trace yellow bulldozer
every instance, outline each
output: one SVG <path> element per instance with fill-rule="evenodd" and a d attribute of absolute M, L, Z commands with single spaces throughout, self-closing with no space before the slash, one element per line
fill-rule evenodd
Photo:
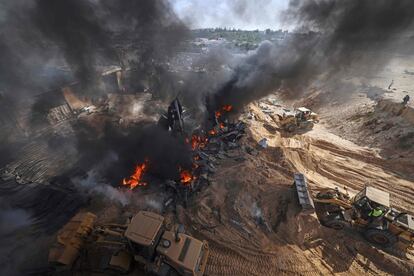
<path fill-rule="evenodd" d="M 109 275 L 132 274 L 136 271 L 142 271 L 150 275 L 167 276 L 177 275 L 202 276 L 205 270 L 209 253 L 208 243 L 194 238 L 185 234 L 182 225 L 176 227 L 176 231 L 169 231 L 166 226 L 164 217 L 151 212 L 140 211 L 125 224 L 114 224 L 96 225 L 96 216 L 91 213 L 82 213 L 75 216 L 58 232 L 55 244 L 49 250 L 49 263 L 57 275 L 86 275 L 94 274 Z"/>
<path fill-rule="evenodd" d="M 407 248 L 413 246 L 414 240 L 414 216 L 397 210 L 391 207 L 389 193 L 370 186 L 367 186 L 354 196 L 352 198 L 348 192 L 342 192 L 338 189 L 324 188 L 309 190 L 305 176 L 300 173 L 296 173 L 294 177 L 294 184 L 299 198 L 299 202 L 303 209 L 314 210 L 319 220 L 322 225 L 337 230 L 341 230 L 348 226 L 354 227 L 362 232 L 364 236 L 369 242 L 385 247 L 393 246 L 397 242 L 401 242 Z"/>
<path fill-rule="evenodd" d="M 300 107 L 292 111 L 284 112 L 282 115 L 278 114 L 278 119 L 280 128 L 284 130 L 289 132 L 293 132 L 299 129 L 309 129 L 309 130 L 313 128 L 314 124 L 319 122 L 319 116 L 315 113 L 308 109 L 304 107 Z"/>

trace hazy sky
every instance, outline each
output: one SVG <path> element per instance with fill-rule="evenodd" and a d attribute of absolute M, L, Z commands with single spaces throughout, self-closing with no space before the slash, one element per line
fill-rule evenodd
<path fill-rule="evenodd" d="M 270 29 L 287 28 L 281 24 L 280 17 L 280 12 L 287 7 L 289 0 L 169 0 L 172 4 L 178 16 L 192 28 L 223 27 L 227 27 L 245 29 L 261 29 L 272 28 Z"/>

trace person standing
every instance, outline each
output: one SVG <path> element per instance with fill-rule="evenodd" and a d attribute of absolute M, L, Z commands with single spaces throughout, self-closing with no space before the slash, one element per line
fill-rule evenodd
<path fill-rule="evenodd" d="M 407 95 L 403 98 L 403 101 L 402 103 L 405 107 L 407 105 L 410 99 L 410 97 L 411 96 Z"/>

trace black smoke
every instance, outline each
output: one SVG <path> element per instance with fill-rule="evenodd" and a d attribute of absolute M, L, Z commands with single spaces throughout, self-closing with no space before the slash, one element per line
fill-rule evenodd
<path fill-rule="evenodd" d="M 18 0 L 0 3 L 0 57 L 2 61 L 0 68 L 0 88 L 3 93 L 30 96 L 67 84 L 57 79 L 54 73 L 59 68 L 69 68 L 65 80 L 79 81 L 84 89 L 83 93 L 99 93 L 95 82 L 103 67 L 110 65 L 119 65 L 125 68 L 133 67 L 137 77 L 154 75 L 160 65 L 165 63 L 170 56 L 174 55 L 188 34 L 187 29 L 173 13 L 168 2 L 164 0 L 126 0 L 121 2 L 104 0 L 78 0 L 64 1 L 42 0 L 31 1 L 25 0 Z"/>
<path fill-rule="evenodd" d="M 121 43 L 117 42 L 117 46 L 123 48 L 130 47 L 135 51 L 136 57 L 131 57 L 145 71 L 154 70 L 153 65 L 165 62 L 168 57 L 176 53 L 182 42 L 189 37 L 189 32 L 187 28 L 178 18 L 173 12 L 168 2 L 163 0 L 137 0 L 139 1 L 129 0 L 120 2 L 108 0 L 99 0 L 97 13 L 103 20 L 107 29 L 113 33 L 119 38 Z"/>
<path fill-rule="evenodd" d="M 129 126 L 128 129 L 122 129 L 111 123 L 107 123 L 104 128 L 103 132 L 99 131 L 95 133 L 94 129 L 87 125 L 79 126 L 77 138 L 77 147 L 81 156 L 78 166 L 86 170 L 92 169 L 91 165 L 95 166 L 108 157 L 112 155 L 111 162 L 107 162 L 107 167 L 101 168 L 102 176 L 110 183 L 119 184 L 123 177 L 127 177 L 132 174 L 136 165 L 148 162 L 148 174 L 162 180 L 166 180 L 171 179 L 176 181 L 179 177 L 179 167 L 187 169 L 191 169 L 192 163 L 192 155 L 190 146 L 185 143 L 185 139 L 180 135 L 175 136 L 166 130 L 153 123 L 143 122 L 133 126 Z"/>
<path fill-rule="evenodd" d="M 71 68 L 77 80 L 84 84 L 93 83 L 99 73 L 96 71 L 99 55 L 114 63 L 116 56 L 115 48 L 111 46 L 110 37 L 110 33 L 102 27 L 98 18 L 95 13 L 93 4 L 89 1 L 75 0 L 67 1 L 37 0 L 36 5 L 33 11 L 33 18 L 35 25 L 47 39 L 53 42 L 62 52 L 66 61 Z"/>
<path fill-rule="evenodd" d="M 333 0 L 316 0 L 304 1 L 292 0 L 284 17 L 284 21 L 297 27 L 292 33 L 279 44 L 267 42 L 262 43 L 256 51 L 243 58 L 234 71 L 233 77 L 215 94 L 209 98 L 214 110 L 225 104 L 232 104 L 239 110 L 249 103 L 273 92 L 280 90 L 291 96 L 300 96 L 315 80 L 322 79 L 331 81 L 335 78 L 339 79 L 351 66 L 362 73 L 381 69 L 389 59 L 389 55 L 382 53 L 386 50 L 395 50 L 396 45 L 401 50 L 407 51 L 412 43 L 407 37 L 413 30 L 413 20 L 414 2 L 408 0 L 396 1 L 351 0 L 347 1 Z"/>
<path fill-rule="evenodd" d="M 47 0 L 17 0 L 12 1 L 0 1 L 0 108 L 0 123 L 8 138 L 8 129 L 3 126 L 4 121 L 16 129 L 21 127 L 17 125 L 21 111 L 26 115 L 32 111 L 45 111 L 60 104 L 57 98 L 61 98 L 60 87 L 74 81 L 81 84 L 81 92 L 90 97 L 101 92 L 95 83 L 103 66 L 112 65 L 129 66 L 136 75 L 153 76 L 178 49 L 181 42 L 186 36 L 187 30 L 173 14 L 166 0 L 126 0 L 122 1 L 82 0 L 55 1 Z M 87 203 L 70 182 L 70 176 L 81 174 L 83 169 L 87 172 L 109 155 L 115 157 L 103 173 L 110 184 L 117 186 L 123 178 L 131 174 L 135 165 L 149 159 L 150 174 L 163 179 L 174 179 L 178 177 L 178 166 L 191 167 L 191 156 L 189 148 L 182 138 L 176 137 L 152 124 L 137 125 L 126 131 L 117 127 L 107 126 L 103 133 L 94 131 L 85 126 L 86 134 L 74 123 L 77 138 L 73 138 L 71 134 L 61 133 L 58 127 L 50 138 L 50 125 L 36 135 L 30 135 L 19 145 L 14 141 L 0 145 L 0 164 L 5 165 L 21 157 L 11 154 L 15 147 L 24 147 L 26 142 L 37 144 L 37 140 L 48 139 L 50 152 L 63 143 L 68 146 L 77 145 L 80 161 L 74 168 L 70 168 L 70 175 L 58 177 L 59 183 L 18 185 L 12 177 L 7 183 L 1 180 L 2 194 L 0 198 L 0 207 L 7 209 L 0 213 L 0 242 L 3 246 L 0 271 L 5 275 L 27 275 L 23 271 L 33 261 L 32 256 L 41 251 L 47 255 L 47 248 L 37 248 L 31 235 L 26 234 L 36 228 L 35 234 L 43 237 L 44 233 L 56 232 L 79 208 Z M 28 101 L 34 108 L 30 110 L 30 105 L 24 105 L 25 109 L 19 110 L 19 102 Z M 64 78 L 56 77 L 52 71 L 65 71 Z M 22 250 L 31 254 L 21 254 Z M 3 205 L 10 202 L 10 207 Z M 16 231 L 16 235 L 9 234 Z"/>

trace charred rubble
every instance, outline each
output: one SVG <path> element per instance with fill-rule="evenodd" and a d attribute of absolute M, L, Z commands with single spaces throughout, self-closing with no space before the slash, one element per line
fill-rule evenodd
<path fill-rule="evenodd" d="M 157 125 L 164 131 L 159 131 L 158 135 L 167 135 L 171 137 L 171 141 L 185 141 L 186 149 L 182 149 L 182 156 L 189 157 L 191 161 L 190 163 L 183 161 L 177 164 L 170 163 L 170 167 L 175 167 L 177 175 L 161 173 L 152 167 L 158 167 L 160 162 L 165 164 L 166 160 L 161 158 L 157 159 L 149 153 L 144 157 L 140 157 L 141 162 L 136 165 L 131 176 L 123 179 L 122 184 L 132 189 L 141 186 L 153 185 L 148 180 L 158 176 L 157 182 L 161 180 L 166 191 L 171 191 L 171 196 L 166 199 L 164 203 L 164 207 L 168 207 L 173 203 L 186 206 L 191 199 L 207 185 L 209 185 L 211 176 L 215 173 L 216 167 L 223 158 L 232 157 L 231 151 L 240 148 L 239 141 L 245 134 L 245 125 L 242 121 L 234 120 L 230 120 L 232 105 L 227 105 L 216 111 L 210 116 L 208 121 L 204 123 L 204 127 L 199 126 L 194 129 L 187 124 L 186 119 L 190 116 L 189 114 L 183 115 L 186 111 L 177 96 L 168 107 L 166 113 L 161 115 Z M 178 143 L 170 147 L 179 147 Z"/>
<path fill-rule="evenodd" d="M 235 157 L 233 152 L 242 146 L 238 143 L 245 133 L 245 124 L 241 121 L 229 121 L 227 112 L 231 112 L 232 108 L 230 105 L 224 107 L 213 114 L 211 123 L 213 127 L 207 131 L 198 129 L 194 131 L 190 138 L 186 138 L 186 143 L 191 146 L 193 163 L 191 169 L 187 169 L 179 168 L 180 174 L 180 179 L 166 181 L 167 187 L 171 188 L 174 192 L 174 201 L 182 202 L 185 207 L 189 200 L 206 186 L 210 184 L 211 176 L 216 172 L 216 168 L 220 163 L 220 161 L 229 157 Z M 167 206 L 173 201 L 169 199 L 164 203 Z"/>

